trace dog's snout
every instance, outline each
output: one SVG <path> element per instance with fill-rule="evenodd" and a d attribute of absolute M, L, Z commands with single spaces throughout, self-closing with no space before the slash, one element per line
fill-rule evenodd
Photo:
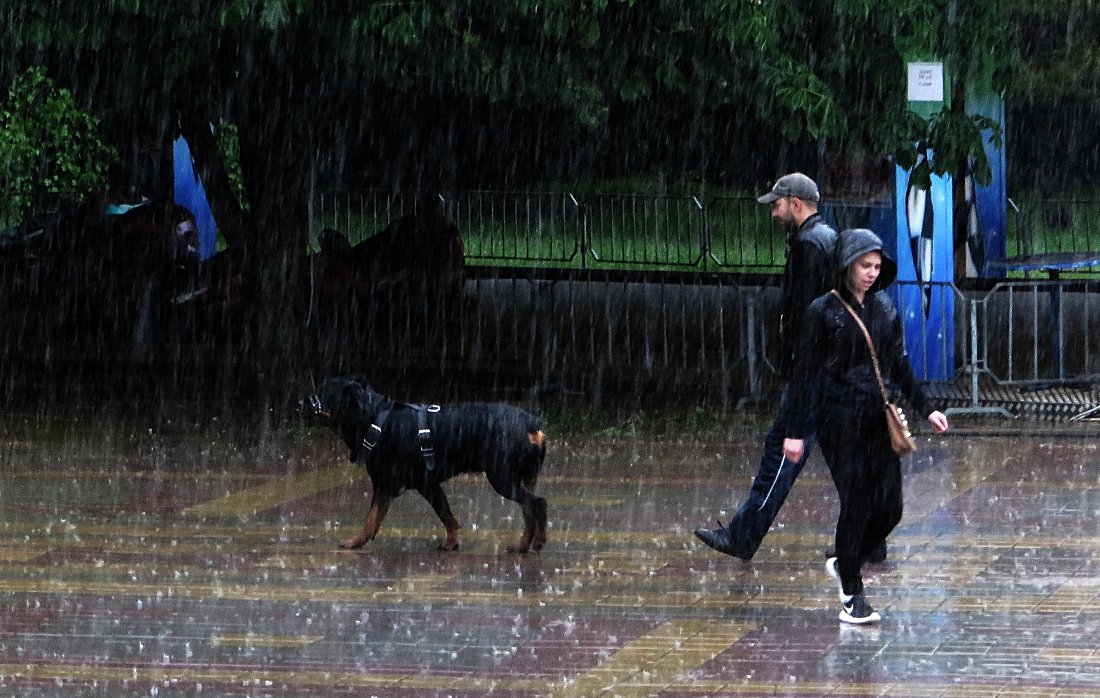
<path fill-rule="evenodd" d="M 308 422 L 313 424 L 320 423 L 316 420 L 323 420 L 330 416 L 325 409 L 319 395 L 312 394 L 298 402 L 299 415 Z"/>

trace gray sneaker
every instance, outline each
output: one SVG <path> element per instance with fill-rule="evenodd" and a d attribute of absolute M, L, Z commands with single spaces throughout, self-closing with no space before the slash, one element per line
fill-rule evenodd
<path fill-rule="evenodd" d="M 881 620 L 881 615 L 870 606 L 862 595 L 854 595 L 848 601 L 843 603 L 839 618 L 843 622 L 858 625 L 876 623 Z"/>

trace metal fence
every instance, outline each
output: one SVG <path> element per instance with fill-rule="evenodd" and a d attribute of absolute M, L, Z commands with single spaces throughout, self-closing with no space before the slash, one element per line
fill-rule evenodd
<path fill-rule="evenodd" d="M 562 406 L 608 402 L 639 403 L 686 397 L 730 405 L 767 398 L 782 382 L 776 372 L 778 288 L 739 285 L 690 275 L 630 279 L 596 272 L 587 275 L 556 279 L 478 276 L 468 279 L 462 297 L 444 305 L 419 297 L 370 305 L 347 315 L 350 325 L 345 335 L 319 332 L 329 365 L 342 372 L 365 372 L 393 392 L 425 383 L 463 395 L 480 392 L 510 399 L 562 400 Z M 934 316 L 924 317 L 921 308 L 901 303 L 900 314 L 911 319 L 905 343 L 916 372 L 945 406 L 974 409 L 1024 402 L 1052 387 L 1080 387 L 1084 400 L 1100 400 L 1091 385 L 1100 382 L 1100 307 L 1095 283 L 1001 282 L 989 291 L 966 291 L 949 284 L 937 284 L 930 292 L 944 301 L 932 304 Z"/>
<path fill-rule="evenodd" d="M 975 305 L 972 336 L 976 338 L 979 366 L 1002 384 L 1023 386 L 1062 383 L 1100 383 L 1100 281 L 1038 281 L 1000 282 L 987 292 L 972 293 L 969 301 Z"/>
<path fill-rule="evenodd" d="M 1010 202 L 1008 209 L 1008 221 L 1007 252 L 1008 256 L 1067 252 L 1100 251 L 1100 201 L 1076 199 L 1046 199 L 1020 202 Z"/>
<path fill-rule="evenodd" d="M 386 328 L 372 334 L 363 351 L 437 364 L 441 373 L 458 368 L 472 375 L 512 376 L 533 386 L 570 385 L 601 396 L 633 385 L 688 386 L 688 390 L 716 390 L 724 401 L 759 397 L 775 384 L 775 289 L 739 285 L 735 277 L 711 274 L 653 275 L 652 271 L 773 273 L 782 267 L 786 239 L 766 209 L 750 197 L 699 197 L 471 191 L 440 197 L 462 232 L 468 263 L 483 270 L 470 275 L 461 308 L 437 313 L 446 334 L 412 339 L 407 328 L 429 328 L 431 311 L 424 307 L 401 319 L 391 306 Z M 922 380 L 960 388 L 959 398 L 975 409 L 984 401 L 977 379 L 1012 389 L 1029 390 L 1046 386 L 1087 386 L 1100 381 L 1100 282 L 1086 279 L 1003 281 L 982 290 L 962 290 L 954 284 L 933 284 L 921 293 L 933 302 L 916 304 L 900 290 L 897 297 L 911 336 L 907 338 L 912 362 Z M 1080 250 L 1099 246 L 1094 226 L 1100 222 L 1100 203 L 1042 202 L 1010 215 L 1010 253 Z M 343 229 L 353 241 L 368 237 L 399 215 L 415 210 L 422 197 L 415 193 L 327 192 L 319 199 L 319 224 Z M 822 214 L 838 228 L 892 224 L 892 206 L 826 201 Z M 522 274 L 523 267 L 574 270 L 555 278 Z M 1061 235 L 1047 234 L 1060 225 Z"/>
<path fill-rule="evenodd" d="M 751 197 L 713 197 L 610 194 L 467 191 L 438 196 L 463 235 L 467 264 L 484 266 L 543 267 L 563 269 L 607 269 L 773 273 L 782 268 L 786 247 L 785 233 L 770 220 L 770 210 Z M 417 192 L 337 191 L 320 194 L 311 229 L 334 228 L 343 231 L 354 245 L 384 229 L 390 220 L 418 210 L 425 195 Z M 825 201 L 821 209 L 827 220 L 841 227 L 869 227 L 872 219 L 886 209 L 883 205 Z"/>

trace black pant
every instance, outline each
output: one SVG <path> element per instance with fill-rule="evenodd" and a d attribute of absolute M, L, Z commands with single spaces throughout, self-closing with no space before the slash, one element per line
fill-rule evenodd
<path fill-rule="evenodd" d="M 833 409 L 818 411 L 818 440 L 839 495 L 840 511 L 835 537 L 837 564 L 844 592 L 849 595 L 862 594 L 863 586 L 860 570 L 863 560 L 900 522 L 902 514 L 902 482 L 899 458 L 893 453 L 881 404 L 875 402 L 853 406 L 837 406 Z"/>
<path fill-rule="evenodd" d="M 793 389 L 789 385 L 783 389 L 773 424 L 766 437 L 758 472 L 753 481 L 747 498 L 728 525 L 734 543 L 740 552 L 750 557 L 754 555 L 779 512 L 814 447 L 816 437 L 812 430 L 804 435 L 804 455 L 799 462 L 788 461 L 783 454 L 783 445 L 789 421 L 789 391 Z M 812 410 L 808 421 L 813 424 L 814 414 Z"/>

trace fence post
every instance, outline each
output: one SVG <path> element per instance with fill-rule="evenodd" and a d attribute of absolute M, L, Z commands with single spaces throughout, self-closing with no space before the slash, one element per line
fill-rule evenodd
<path fill-rule="evenodd" d="M 758 361 L 766 361 L 766 357 L 758 348 L 758 340 L 759 336 L 757 327 L 758 299 L 761 294 L 752 290 L 746 290 L 742 288 L 740 294 L 744 299 L 745 313 L 744 317 L 747 371 L 748 375 L 748 394 L 739 400 L 737 404 L 737 409 L 741 409 L 751 404 L 762 402 L 763 396 Z"/>
<path fill-rule="evenodd" d="M 698 197 L 693 196 L 692 198 L 700 212 L 701 225 L 700 228 L 700 256 L 701 270 L 705 271 L 709 268 L 710 244 L 709 217 L 709 212 L 705 204 L 700 201 Z"/>
<path fill-rule="evenodd" d="M 1003 407 L 984 407 L 980 405 L 979 394 L 979 373 L 986 370 L 984 362 L 980 363 L 978 348 L 978 332 L 977 299 L 966 299 L 969 306 L 970 365 L 970 407 L 949 408 L 944 411 L 946 415 L 966 414 L 995 414 L 1011 419 L 1014 415 Z"/>
<path fill-rule="evenodd" d="M 570 192 L 569 199 L 580 212 L 580 238 L 579 242 L 580 260 L 581 269 L 587 268 L 587 259 L 589 247 L 589 231 L 588 210 L 586 206 L 580 203 L 574 194 Z"/>

